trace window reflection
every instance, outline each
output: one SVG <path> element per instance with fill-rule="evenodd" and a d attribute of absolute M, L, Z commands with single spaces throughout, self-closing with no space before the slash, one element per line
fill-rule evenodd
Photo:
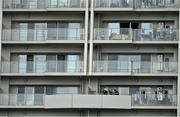
<path fill-rule="evenodd" d="M 67 58 L 67 72 L 76 72 L 78 67 L 79 67 L 77 63 L 79 59 L 80 58 L 76 55 L 68 55 Z"/>
<path fill-rule="evenodd" d="M 39 41 L 45 40 L 46 34 L 45 29 L 46 31 L 46 27 L 45 23 L 36 23 L 35 25 L 36 39 L 37 40 L 41 40 Z"/>
<path fill-rule="evenodd" d="M 27 56 L 25 55 L 20 55 L 19 58 L 19 72 L 22 73 L 26 73 L 27 71 Z"/>
<path fill-rule="evenodd" d="M 35 57 L 35 72 L 40 73 L 45 72 L 46 68 L 46 63 L 45 65 L 46 60 L 45 55 L 37 55 L 33 56 Z"/>

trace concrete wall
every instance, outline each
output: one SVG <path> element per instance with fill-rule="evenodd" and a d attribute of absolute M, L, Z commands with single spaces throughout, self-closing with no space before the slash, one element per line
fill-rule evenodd
<path fill-rule="evenodd" d="M 92 108 L 92 109 L 96 108 L 103 109 L 103 108 L 110 109 L 130 109 L 131 107 L 131 96 L 126 95 L 128 96 L 123 95 L 119 96 L 101 95 L 46 95 L 45 98 L 45 108 L 49 109 L 54 108 L 88 108 Z"/>

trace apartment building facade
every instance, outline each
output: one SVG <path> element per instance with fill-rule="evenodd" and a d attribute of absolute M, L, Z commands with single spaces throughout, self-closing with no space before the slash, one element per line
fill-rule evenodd
<path fill-rule="evenodd" d="M 180 117 L 180 73 L 179 69 L 180 53 L 179 41 L 180 15 L 180 4 L 179 0 L 0 0 L 0 50 L 1 60 L 0 81 L 0 117 L 56 117 L 68 117 L 72 116 L 81 117 L 111 117 L 115 116 L 122 117 Z"/>

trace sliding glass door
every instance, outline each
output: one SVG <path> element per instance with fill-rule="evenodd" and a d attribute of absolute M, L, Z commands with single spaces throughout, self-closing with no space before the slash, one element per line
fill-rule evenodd
<path fill-rule="evenodd" d="M 25 101 L 26 105 L 34 105 L 34 88 L 32 87 L 26 87 L 25 90 Z"/>
<path fill-rule="evenodd" d="M 141 40 L 143 40 L 147 41 L 152 40 L 153 36 L 153 23 L 141 23 Z"/>
<path fill-rule="evenodd" d="M 79 72 L 79 67 L 80 67 L 78 63 L 79 59 L 80 58 L 76 55 L 67 55 L 67 72 Z"/>
<path fill-rule="evenodd" d="M 20 25 L 19 30 L 19 40 L 26 41 L 28 40 L 28 24 L 26 23 L 20 23 L 19 27 Z"/>
<path fill-rule="evenodd" d="M 36 40 L 41 41 L 46 39 L 46 23 L 35 23 L 36 39 Z"/>
<path fill-rule="evenodd" d="M 109 38 L 114 39 L 115 39 L 115 35 L 118 35 L 120 32 L 120 23 L 108 23 L 108 28 L 109 32 L 108 30 Z"/>
<path fill-rule="evenodd" d="M 19 55 L 19 62 L 18 60 L 19 67 L 19 71 L 17 72 L 22 73 L 26 73 L 27 71 L 27 56 L 25 55 Z"/>
<path fill-rule="evenodd" d="M 46 56 L 44 55 L 35 55 L 34 58 L 35 62 L 34 60 L 35 64 L 35 72 L 38 73 L 42 73 L 46 71 Z"/>
<path fill-rule="evenodd" d="M 33 105 L 34 103 L 34 88 L 32 87 L 19 87 L 18 90 L 17 104 L 20 105 Z"/>
<path fill-rule="evenodd" d="M 109 55 L 108 58 L 108 67 L 107 65 L 108 69 L 108 72 L 117 72 L 118 70 L 118 56 L 116 55 Z"/>
<path fill-rule="evenodd" d="M 68 40 L 79 40 L 80 38 L 81 31 L 80 28 L 80 23 L 69 23 L 68 26 Z"/>
<path fill-rule="evenodd" d="M 46 67 L 47 72 L 57 72 L 57 58 L 56 60 L 57 56 L 55 55 L 47 55 L 46 58 L 46 64 L 47 62 Z"/>

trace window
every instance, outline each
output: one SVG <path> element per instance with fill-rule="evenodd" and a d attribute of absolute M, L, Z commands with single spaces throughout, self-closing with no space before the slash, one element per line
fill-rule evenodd
<path fill-rule="evenodd" d="M 80 27 L 80 23 L 69 23 L 68 26 L 68 39 L 71 40 L 79 40 L 80 38 L 80 32 L 81 34 L 80 30 L 81 32 Z"/>
<path fill-rule="evenodd" d="M 73 8 L 79 8 L 80 6 L 80 0 L 69 0 L 70 4 L 70 7 Z"/>
<path fill-rule="evenodd" d="M 56 93 L 56 87 L 54 86 L 47 86 L 46 89 L 46 94 L 49 95 L 55 95 Z"/>
<path fill-rule="evenodd" d="M 120 30 L 120 24 L 118 23 L 108 23 L 109 35 L 110 36 L 113 34 L 119 34 Z"/>
<path fill-rule="evenodd" d="M 28 4 L 27 8 L 37 8 L 37 0 L 27 0 L 27 4 L 28 2 L 27 6 Z M 23 0 L 23 1 L 24 1 L 25 0 Z"/>
<path fill-rule="evenodd" d="M 147 73 L 151 71 L 151 66 L 152 68 L 151 63 L 151 55 L 141 55 L 141 72 Z"/>
<path fill-rule="evenodd" d="M 67 72 L 76 72 L 77 71 L 79 66 L 78 67 L 78 63 L 79 57 L 76 55 L 67 55 Z"/>
<path fill-rule="evenodd" d="M 56 67 L 57 69 L 56 65 L 57 67 L 56 55 L 47 55 L 46 58 L 47 62 L 46 66 L 47 64 L 46 68 L 47 66 L 47 72 L 56 72 Z"/>
<path fill-rule="evenodd" d="M 34 88 L 32 87 L 26 87 L 20 86 L 22 87 L 18 87 L 18 93 L 17 104 L 20 105 L 33 105 L 34 103 Z"/>
<path fill-rule="evenodd" d="M 57 40 L 57 23 L 47 23 L 48 31 L 47 30 L 48 35 L 47 33 L 47 39 L 50 40 Z"/>
<path fill-rule="evenodd" d="M 78 94 L 78 87 L 57 87 L 56 92 L 58 94 Z"/>
<path fill-rule="evenodd" d="M 37 40 L 41 40 L 39 41 L 44 40 L 45 40 L 46 34 L 46 24 L 44 23 L 35 23 L 36 39 Z"/>
<path fill-rule="evenodd" d="M 64 7 L 68 7 L 68 1 L 70 0 L 58 0 L 58 6 L 62 8 Z"/>
<path fill-rule="evenodd" d="M 58 3 L 58 0 L 50 0 L 50 4 L 52 8 L 57 8 L 58 6 L 57 7 Z"/>
<path fill-rule="evenodd" d="M 141 23 L 141 40 L 152 40 L 153 36 L 153 24 L 151 23 Z"/>
<path fill-rule="evenodd" d="M 19 32 L 20 30 L 20 35 L 19 36 L 20 40 L 28 40 L 28 24 L 26 23 L 20 23 L 20 28 Z"/>
<path fill-rule="evenodd" d="M 34 56 L 35 62 L 35 72 L 40 73 L 47 71 L 46 70 L 46 63 L 45 65 L 46 61 L 46 56 L 44 55 L 36 55 Z"/>
<path fill-rule="evenodd" d="M 35 89 L 34 93 L 35 91 L 34 100 L 34 104 L 37 105 L 43 105 L 44 99 L 43 101 L 44 93 L 45 93 L 44 90 L 45 89 L 44 86 L 35 86 L 35 87 L 34 91 Z"/>
<path fill-rule="evenodd" d="M 57 64 L 57 71 L 60 72 L 65 72 L 65 55 L 58 55 L 57 58 L 58 59 Z"/>
<path fill-rule="evenodd" d="M 26 73 L 27 71 L 27 56 L 25 55 L 19 55 L 19 72 L 22 73 Z"/>
<path fill-rule="evenodd" d="M 79 87 L 75 87 L 67 86 L 66 87 L 62 86 L 48 86 L 46 89 L 46 94 L 49 95 L 65 94 L 78 94 L 79 92 Z"/>

